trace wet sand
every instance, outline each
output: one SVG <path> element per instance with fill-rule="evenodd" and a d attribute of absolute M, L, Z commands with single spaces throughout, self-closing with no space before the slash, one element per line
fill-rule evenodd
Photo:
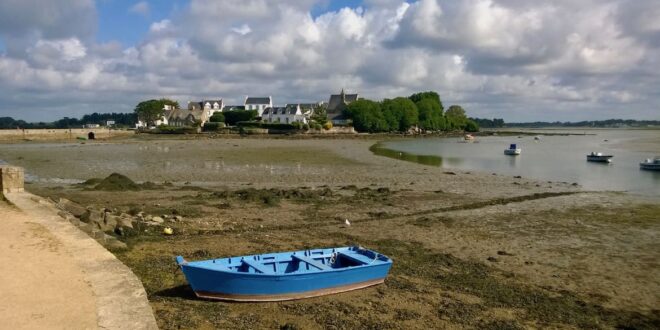
<path fill-rule="evenodd" d="M 123 239 L 131 249 L 117 254 L 142 280 L 161 328 L 277 328 L 281 327 L 350 329 L 361 328 L 421 329 L 432 328 L 612 328 L 617 327 L 654 328 L 660 324 L 658 305 L 660 298 L 660 242 L 660 204 L 656 198 L 613 193 L 586 192 L 571 184 L 442 169 L 372 155 L 367 148 L 377 141 L 364 140 L 214 139 L 188 140 L 166 139 L 149 140 L 131 139 L 100 144 L 33 144 L 0 146 L 2 158 L 43 179 L 26 186 L 31 192 L 55 198 L 63 196 L 88 206 L 157 215 L 180 214 L 184 220 L 164 224 L 175 229 L 175 236 L 163 237 L 161 227 L 150 227 Z M 172 259 L 177 254 L 196 259 L 359 243 L 393 257 L 394 266 L 384 285 L 349 293 L 285 303 L 231 304 L 195 299 Z M 93 190 L 89 186 L 54 183 L 46 178 L 83 180 L 102 177 L 117 171 L 138 181 L 175 182 L 174 187 L 160 186 L 151 190 L 111 192 Z M 351 227 L 343 225 L 345 219 L 351 219 Z"/>

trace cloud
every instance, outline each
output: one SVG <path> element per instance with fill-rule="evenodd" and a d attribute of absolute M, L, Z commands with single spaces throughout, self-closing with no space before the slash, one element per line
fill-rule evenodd
<path fill-rule="evenodd" d="M 437 90 L 446 105 L 461 103 L 473 116 L 502 117 L 508 120 L 560 120 L 617 117 L 658 118 L 660 73 L 651 69 L 660 66 L 660 27 L 654 19 L 660 11 L 658 1 L 638 0 L 634 4 L 615 0 L 561 0 L 553 2 L 532 2 L 517 0 L 476 0 L 454 1 L 422 0 L 409 3 L 402 0 L 368 0 L 359 8 L 344 8 L 311 16 L 317 1 L 213 0 L 193 0 L 180 13 L 151 24 L 142 42 L 126 48 L 117 43 L 98 44 L 89 32 L 96 22 L 94 3 L 87 1 L 74 1 L 71 10 L 81 16 L 75 23 L 69 13 L 52 6 L 52 21 L 38 7 L 32 18 L 22 1 L 0 3 L 0 35 L 8 50 L 0 60 L 0 113 L 42 120 L 94 111 L 130 111 L 141 99 L 168 96 L 183 102 L 206 97 L 222 97 L 228 102 L 241 102 L 245 94 L 274 95 L 276 103 L 325 100 L 332 93 L 344 88 L 374 99 L 409 94 L 416 91 Z M 4 21 L 6 11 L 23 18 L 13 27 Z"/>
<path fill-rule="evenodd" d="M 252 31 L 248 24 L 244 24 L 239 27 L 232 27 L 231 30 L 236 33 L 240 35 L 245 35 L 251 32 Z"/>
<path fill-rule="evenodd" d="M 150 13 L 150 7 L 148 2 L 144 1 L 141 1 L 134 4 L 134 5 L 129 8 L 129 12 L 141 15 L 147 17 Z"/>

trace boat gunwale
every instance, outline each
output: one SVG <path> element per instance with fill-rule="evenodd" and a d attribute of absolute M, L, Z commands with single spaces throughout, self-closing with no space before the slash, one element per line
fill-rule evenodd
<path fill-rule="evenodd" d="M 244 277 L 279 277 L 288 278 L 296 276 L 304 276 L 313 274 L 328 273 L 335 273 L 348 271 L 370 267 L 392 265 L 393 263 L 392 259 L 387 256 L 372 250 L 366 249 L 366 251 L 369 251 L 378 255 L 372 263 L 360 265 L 337 268 L 333 268 L 329 265 L 330 269 L 320 270 L 322 269 L 309 269 L 304 272 L 298 273 L 276 273 L 272 272 L 266 273 L 259 273 L 239 272 L 229 269 L 226 265 L 217 264 L 223 268 L 218 268 L 195 263 L 209 263 L 213 260 L 223 259 L 238 258 L 242 260 L 247 257 L 262 256 L 263 255 L 253 255 L 202 260 L 192 261 L 186 261 L 185 259 L 178 265 L 182 268 L 185 266 L 209 271 L 234 275 Z M 264 263 L 263 260 L 255 260 L 263 263 L 264 264 L 272 263 L 281 261 L 268 260 Z M 385 257 L 387 260 L 379 260 L 380 256 Z M 304 250 L 300 251 L 291 251 L 291 253 L 295 252 L 310 251 L 308 250 Z M 314 258 L 314 256 L 306 256 L 309 258 Z M 290 260 L 280 260 L 285 262 Z M 288 252 L 280 252 L 285 254 Z"/>

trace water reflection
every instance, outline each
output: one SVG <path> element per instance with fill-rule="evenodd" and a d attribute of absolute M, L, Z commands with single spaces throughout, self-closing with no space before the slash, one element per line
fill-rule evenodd
<path fill-rule="evenodd" d="M 381 143 L 377 143 L 370 147 L 370 151 L 377 155 L 407 161 L 413 162 L 426 165 L 442 167 L 443 158 L 438 156 L 424 155 L 418 155 L 405 152 L 397 151 L 389 149 L 383 147 Z"/>

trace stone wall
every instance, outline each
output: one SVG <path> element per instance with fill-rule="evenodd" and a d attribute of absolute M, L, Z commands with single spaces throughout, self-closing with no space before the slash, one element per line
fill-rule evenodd
<path fill-rule="evenodd" d="M 23 168 L 19 167 L 4 165 L 0 165 L 0 192 L 4 193 L 19 192 L 24 192 L 24 172 Z"/>
<path fill-rule="evenodd" d="M 84 137 L 86 138 L 89 132 L 93 132 L 96 138 L 105 138 L 113 136 L 133 135 L 136 131 L 122 130 L 117 130 L 105 128 L 74 128 L 72 129 L 4 129 L 0 130 L 0 140 L 58 140 L 75 139 L 78 137 Z"/>

